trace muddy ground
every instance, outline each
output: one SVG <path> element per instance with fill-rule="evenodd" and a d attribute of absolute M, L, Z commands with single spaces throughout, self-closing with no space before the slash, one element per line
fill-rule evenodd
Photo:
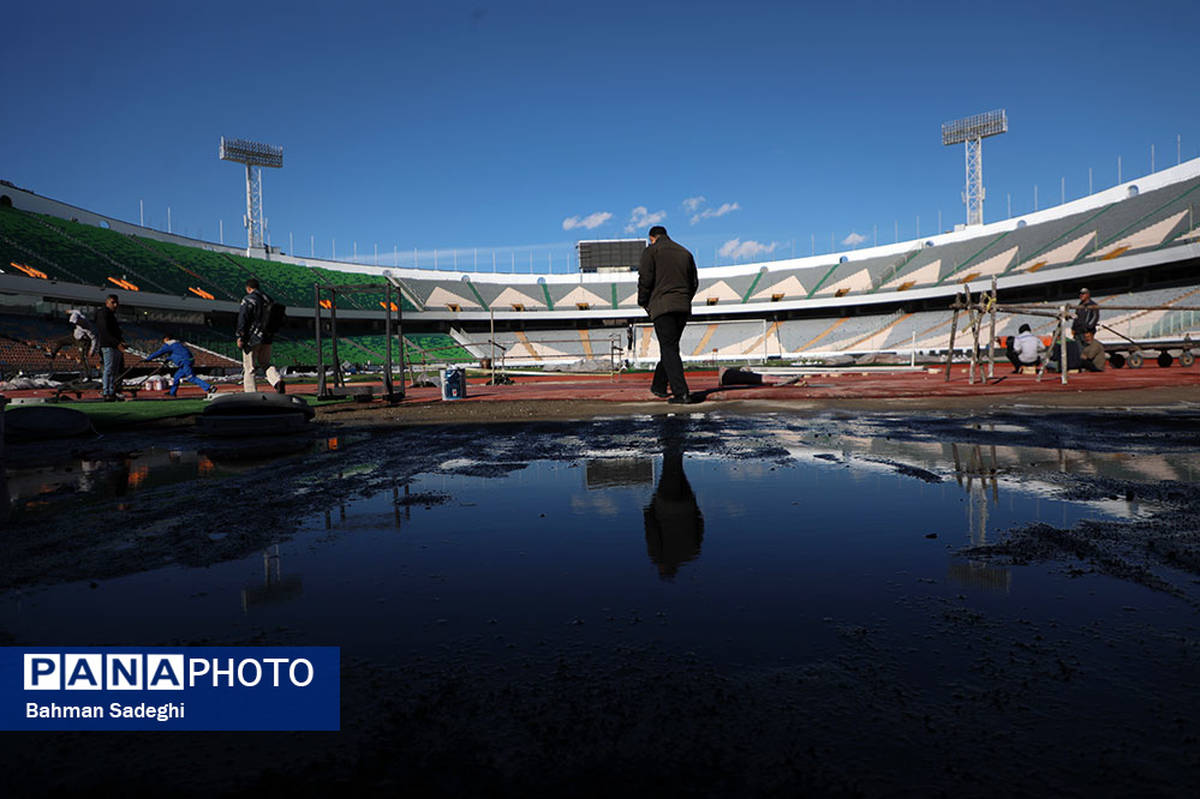
<path fill-rule="evenodd" d="M 170 790 L 172 794 L 308 795 L 342 789 L 364 795 L 610 795 L 616 792 L 717 796 L 776 795 L 1189 795 L 1200 774 L 1200 499 L 1194 484 L 1063 473 L 1049 463 L 1005 467 L 1005 479 L 1045 481 L 1078 500 L 1138 497 L 1154 504 L 1153 515 L 1061 529 L 1042 524 L 1017 529 L 997 544 L 962 551 L 963 557 L 1077 575 L 1096 573 L 1142 586 L 1174 602 L 1170 618 L 1129 612 L 1084 623 L 981 610 L 952 592 L 933 596 L 909 587 L 881 601 L 878 615 L 829 619 L 844 644 L 836 656 L 734 670 L 692 653 L 625 640 L 622 619 L 608 619 L 600 642 L 568 626 L 534 649 L 498 658 L 477 641 L 389 665 L 344 656 L 342 732 L 278 734 L 4 734 L 0 793 L 9 796 Z M 67 497 L 61 511 L 22 517 L 0 539 L 0 592 L 9 597 L 55 583 L 90 580 L 100 596 L 106 579 L 172 564 L 199 566 L 249 556 L 292 534 L 303 519 L 340 501 L 377 494 L 451 461 L 466 475 L 500 475 L 542 459 L 570 459 L 582 449 L 635 448 L 648 457 L 660 454 L 663 423 L 711 456 L 764 462 L 789 457 L 769 428 L 811 438 L 838 435 L 1127 453 L 1200 452 L 1200 411 L 1185 398 L 1153 397 L 1155 406 L 1129 410 L 1133 398 L 1107 397 L 1101 411 L 1055 396 L 1013 410 L 956 405 L 861 401 L 834 408 L 716 403 L 664 421 L 660 403 L 489 403 L 485 427 L 478 404 L 441 403 L 393 411 L 347 406 L 322 410 L 310 437 L 297 443 L 199 441 L 184 424 L 110 434 L 91 442 L 9 450 L 8 458 L 55 460 L 68 452 L 101 459 L 149 445 L 201 449 L 241 466 L 226 478 L 149 488 L 120 503 Z M 227 640 L 218 629 L 203 641 L 97 641 L 17 640 L 3 630 L 1 644 L 309 644 L 287 629 L 263 629 L 251 640 Z M 889 603 L 921 610 L 924 628 L 899 637 L 887 624 Z M 310 446 L 331 435 L 347 442 L 333 453 Z M 944 662 L 913 653 L 946 652 Z"/>
<path fill-rule="evenodd" d="M 434 423 L 487 423 L 502 421 L 559 420 L 564 421 L 647 414 L 718 413 L 734 416 L 760 413 L 811 414 L 843 411 L 873 413 L 937 411 L 956 413 L 986 413 L 1011 407 L 1039 409 L 1108 410 L 1171 408 L 1184 410 L 1200 408 L 1200 393 L 1194 386 L 1168 386 L 1154 389 L 1075 390 L 1058 393 L 1027 393 L 1004 396 L 950 396 L 773 400 L 763 399 L 741 399 L 732 391 L 714 395 L 709 401 L 693 406 L 670 405 L 664 401 L 628 402 L 547 399 L 532 401 L 451 402 L 433 401 L 388 407 L 378 403 L 363 405 L 349 403 L 321 408 L 320 417 L 332 424 L 386 426 Z"/>

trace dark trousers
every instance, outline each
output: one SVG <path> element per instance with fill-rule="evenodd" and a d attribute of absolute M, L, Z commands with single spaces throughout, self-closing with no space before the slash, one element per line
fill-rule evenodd
<path fill-rule="evenodd" d="M 121 350 L 117 347 L 101 347 L 103 368 L 102 375 L 102 393 L 106 396 L 114 396 L 119 386 L 118 376 L 123 366 L 123 358 Z"/>
<path fill-rule="evenodd" d="M 689 394 L 679 349 L 679 343 L 689 315 L 687 312 L 671 312 L 662 314 L 654 319 L 655 331 L 660 350 L 660 359 L 655 371 L 652 383 L 652 390 L 666 391 L 669 383 L 670 392 L 677 396 Z"/>
<path fill-rule="evenodd" d="M 186 379 L 196 384 L 206 392 L 210 392 L 213 386 L 196 375 L 193 370 L 193 363 L 189 362 L 178 366 L 178 370 L 174 374 L 173 381 L 169 393 L 172 396 L 176 396 L 179 385 L 182 380 Z"/>
<path fill-rule="evenodd" d="M 1037 366 L 1037 361 L 1031 364 L 1027 364 L 1020 361 L 1019 357 L 1013 346 L 1014 340 L 1014 336 L 1008 336 L 1006 339 L 1005 355 L 1016 370 L 1024 366 Z"/>

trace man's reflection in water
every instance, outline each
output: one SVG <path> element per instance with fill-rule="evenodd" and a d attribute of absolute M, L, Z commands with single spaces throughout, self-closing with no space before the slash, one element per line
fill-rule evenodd
<path fill-rule="evenodd" d="M 664 420 L 662 439 L 664 450 L 662 470 L 654 496 L 644 510 L 645 533 L 649 558 L 656 565 L 661 579 L 673 580 L 681 564 L 699 557 L 704 526 L 703 518 L 683 467 L 684 422 L 673 418 Z"/>

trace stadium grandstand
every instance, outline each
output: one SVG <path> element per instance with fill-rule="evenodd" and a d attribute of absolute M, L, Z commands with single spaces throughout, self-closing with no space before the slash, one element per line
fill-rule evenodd
<path fill-rule="evenodd" d="M 321 309 L 323 318 L 336 311 L 340 360 L 375 366 L 384 360 L 384 287 L 390 280 L 398 290 L 406 362 L 428 364 L 473 363 L 500 353 L 509 365 L 542 366 L 559 362 L 614 358 L 647 366 L 657 360 L 657 343 L 637 302 L 637 272 L 587 272 L 543 275 L 380 267 L 294 256 L 271 248 L 249 258 L 244 250 L 141 227 L 0 182 L 0 368 L 5 374 L 71 369 L 72 352 L 48 360 L 49 341 L 66 333 L 69 308 L 95 309 L 109 292 L 118 294 L 132 348 L 141 352 L 169 333 L 197 348 L 200 366 L 211 371 L 238 369 L 233 325 L 246 278 L 257 277 L 268 294 L 288 305 L 288 321 L 275 346 L 275 363 L 298 370 L 316 365 L 314 285 L 379 285 L 379 291 L 340 292 Z M 1121 334 L 1137 339 L 1178 338 L 1200 332 L 1200 319 L 1192 310 L 1171 311 L 1171 305 L 1194 306 L 1200 293 L 1200 158 L 1051 208 L 987 224 L 967 226 L 914 240 L 825 255 L 702 268 L 692 317 L 681 346 L 685 361 L 730 362 L 888 353 L 933 358 L 950 346 L 950 302 L 966 287 L 981 292 L 995 279 L 1002 303 L 1072 303 L 1084 284 L 1102 305 L 1160 306 L 1158 310 L 1106 312 L 1103 322 Z M 1027 321 L 1043 336 L 1052 332 L 1052 320 L 1001 313 L 996 333 L 1005 336 Z M 327 331 L 322 342 L 326 363 L 334 356 Z"/>

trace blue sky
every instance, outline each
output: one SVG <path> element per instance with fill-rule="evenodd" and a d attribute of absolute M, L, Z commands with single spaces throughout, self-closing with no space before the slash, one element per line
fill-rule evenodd
<path fill-rule="evenodd" d="M 1124 179 L 1149 171 L 1152 144 L 1158 168 L 1176 163 L 1178 134 L 1184 160 L 1200 155 L 1200 105 L 1195 102 L 1200 4 L 1075 2 L 555 3 L 144 3 L 19 3 L 6 9 L 6 68 L 0 72 L 0 177 L 45 195 L 136 223 L 143 200 L 147 224 L 164 229 L 169 205 L 174 232 L 216 241 L 221 219 L 226 242 L 243 243 L 244 180 L 239 166 L 216 160 L 220 135 L 262 140 L 285 147 L 285 168 L 265 171 L 263 192 L 272 243 L 300 254 L 349 256 L 356 242 L 360 258 L 391 264 L 394 250 L 429 266 L 436 247 L 440 264 L 491 264 L 563 271 L 575 239 L 639 236 L 656 217 L 705 264 L 829 251 L 863 236 L 863 246 L 916 236 L 962 221 L 963 149 L 940 145 L 941 122 L 994 108 L 1007 107 L 1011 131 L 984 144 L 985 220 L 1032 210 L 1036 184 L 1041 208 L 1059 202 L 1063 177 L 1068 200 L 1086 193 L 1090 167 L 1096 190 L 1115 183 L 1119 155 Z"/>

